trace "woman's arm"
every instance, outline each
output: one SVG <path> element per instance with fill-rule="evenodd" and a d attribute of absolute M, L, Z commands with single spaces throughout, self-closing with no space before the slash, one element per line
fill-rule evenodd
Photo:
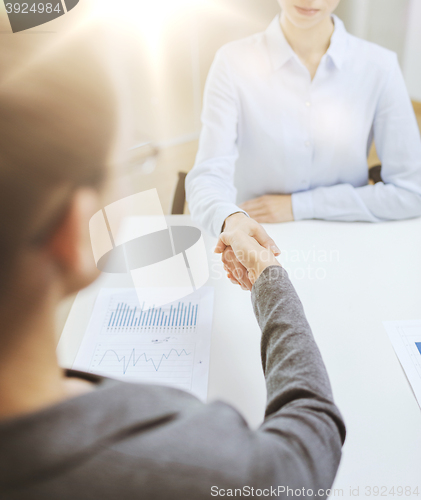
<path fill-rule="evenodd" d="M 296 489 L 327 489 L 331 487 L 340 461 L 342 444 L 345 438 L 345 427 L 341 416 L 334 403 L 327 372 L 309 326 L 301 303 L 285 271 L 268 250 L 259 246 L 253 239 L 236 230 L 222 233 L 219 242 L 220 247 L 230 245 L 240 262 L 246 267 L 253 283 L 252 300 L 255 314 L 262 332 L 261 349 L 262 363 L 266 381 L 267 393 L 266 419 L 255 436 L 245 443 L 244 457 L 250 461 L 249 481 L 258 488 L 273 485 L 281 485 Z M 287 497 L 284 491 L 280 498 Z"/>
<path fill-rule="evenodd" d="M 355 188 L 349 184 L 342 184 L 329 187 L 321 187 L 313 190 L 292 194 L 293 211 L 295 220 L 306 219 L 322 219 L 342 221 L 364 221 L 375 222 L 387 220 L 396 220 L 421 216 L 421 139 L 414 113 L 396 56 L 380 96 L 373 125 L 376 148 L 382 164 L 382 183 Z"/>
<path fill-rule="evenodd" d="M 202 118 L 203 125 L 200 140 L 199 149 L 194 168 L 188 175 L 186 179 L 186 188 L 189 207 L 193 220 L 210 232 L 215 236 L 219 235 L 225 226 L 231 230 L 235 229 L 255 238 L 261 245 L 272 250 L 277 256 L 280 252 L 275 243 L 267 234 L 263 227 L 248 217 L 246 213 L 235 204 L 236 192 L 233 181 L 236 160 L 238 156 L 237 143 L 237 129 L 239 108 L 238 99 L 229 74 L 229 62 L 222 48 L 217 54 L 208 76 L 205 92 L 205 97 Z M 246 271 L 236 258 L 228 259 L 225 252 L 222 259 L 230 276 L 245 289 L 251 289 L 251 284 L 248 279 Z"/>
<path fill-rule="evenodd" d="M 329 380 L 324 364 L 308 323 L 301 303 L 284 269 L 280 267 L 268 267 L 253 286 L 252 299 L 255 313 L 262 331 L 261 352 L 267 390 L 266 419 L 259 431 L 261 453 L 262 458 L 257 472 L 267 477 L 263 482 L 286 485 L 293 489 L 312 489 L 316 492 L 320 489 L 326 490 L 331 487 L 338 468 L 341 456 L 341 448 L 345 438 L 345 427 L 341 416 L 334 403 Z"/>
<path fill-rule="evenodd" d="M 237 144 L 238 104 L 238 98 L 233 87 L 229 72 L 229 62 L 222 48 L 217 54 L 210 70 L 205 89 L 204 102 L 202 117 L 202 130 L 200 138 L 199 149 L 194 167 L 186 179 L 186 187 L 187 199 L 192 217 L 195 221 L 214 235 L 218 236 L 227 217 L 233 213 L 243 211 L 235 204 L 236 192 L 233 181 L 236 160 L 238 156 Z"/>

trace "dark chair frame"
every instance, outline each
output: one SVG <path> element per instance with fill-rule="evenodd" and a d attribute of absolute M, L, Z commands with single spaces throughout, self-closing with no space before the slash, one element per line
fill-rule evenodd
<path fill-rule="evenodd" d="M 185 180 L 188 173 L 182 172 L 178 172 L 178 180 L 175 191 L 171 210 L 171 214 L 183 214 L 186 200 L 185 184 Z"/>
<path fill-rule="evenodd" d="M 369 169 L 369 180 L 373 181 L 374 183 L 375 184 L 379 182 L 383 182 L 381 175 L 381 165 L 377 165 L 372 167 Z"/>

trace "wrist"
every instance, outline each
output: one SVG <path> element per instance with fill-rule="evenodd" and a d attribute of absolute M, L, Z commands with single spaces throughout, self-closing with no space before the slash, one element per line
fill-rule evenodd
<path fill-rule="evenodd" d="M 249 269 L 248 272 L 249 279 L 252 285 L 256 284 L 255 283 L 268 267 L 282 267 L 280 263 L 276 261 L 275 263 L 261 265 L 253 266 L 253 268 Z"/>
<path fill-rule="evenodd" d="M 250 248 L 246 255 L 248 255 L 248 261 L 245 266 L 249 272 L 253 277 L 252 282 L 256 281 L 259 277 L 268 267 L 275 266 L 281 267 L 281 265 L 274 255 L 273 251 L 267 248 L 264 248 L 257 244 Z"/>
<path fill-rule="evenodd" d="M 253 269 L 255 277 L 256 281 L 260 275 L 269 267 L 274 266 L 282 267 L 280 263 L 274 258 L 269 262 L 257 262 Z"/>
<path fill-rule="evenodd" d="M 233 227 L 237 225 L 239 221 L 243 220 L 249 217 L 243 212 L 235 212 L 227 217 L 224 222 L 222 227 L 222 231 L 224 231 L 231 227 Z"/>

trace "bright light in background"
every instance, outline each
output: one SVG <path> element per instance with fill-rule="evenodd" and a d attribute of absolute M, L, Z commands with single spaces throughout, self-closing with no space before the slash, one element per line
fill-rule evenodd
<path fill-rule="evenodd" d="M 199 127 L 201 104 L 201 87 L 198 42 L 197 17 L 199 13 L 213 11 L 217 0 L 91 0 L 93 7 L 91 14 L 91 19 L 111 26 L 118 39 L 120 33 L 128 34 L 131 45 L 121 46 L 117 59 L 125 58 L 129 52 L 130 62 L 137 77 L 142 70 L 145 74 L 145 80 L 151 82 L 151 87 L 142 97 L 143 102 L 149 102 L 153 110 L 149 117 L 146 135 L 139 137 L 139 142 L 150 142 L 152 136 L 167 137 L 168 109 L 168 101 L 172 95 L 169 82 L 168 58 L 172 47 L 180 42 L 183 50 L 190 45 L 190 73 L 187 77 L 192 85 L 191 98 L 193 102 L 195 127 Z M 124 108 L 130 116 L 133 105 L 131 104 L 129 92 L 120 93 L 125 103 Z M 177 57 L 181 57 L 175 46 Z M 149 59 L 149 64 L 144 60 L 145 56 Z M 122 87 L 128 83 L 121 82 Z M 118 76 L 118 69 L 114 73 Z M 139 56 L 137 60 L 136 49 Z M 141 129 L 145 126 L 140 124 Z"/>
<path fill-rule="evenodd" d="M 123 21 L 134 26 L 148 45 L 152 55 L 155 55 L 160 50 L 164 31 L 169 22 L 184 14 L 189 14 L 191 11 L 210 3 L 210 0 L 96 0 L 96 3 L 93 14 L 97 18 L 104 18 L 119 21 Z"/>
<path fill-rule="evenodd" d="M 134 150 L 135 145 L 149 143 L 163 147 L 196 139 L 200 130 L 200 119 L 205 69 L 214 52 L 220 47 L 217 40 L 221 39 L 221 44 L 227 42 L 227 26 L 232 27 L 235 33 L 249 34 L 261 30 L 262 26 L 258 15 L 252 14 L 237 1 L 217 0 L 85 0 L 92 5 L 90 21 L 110 29 L 107 47 L 102 48 L 106 54 L 118 91 L 120 106 L 124 115 L 123 123 L 132 122 L 135 138 L 130 146 Z"/>

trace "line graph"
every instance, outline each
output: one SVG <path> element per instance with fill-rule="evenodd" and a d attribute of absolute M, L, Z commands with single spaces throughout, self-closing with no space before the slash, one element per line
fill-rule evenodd
<path fill-rule="evenodd" d="M 146 353 L 144 352 L 138 356 L 136 354 L 136 348 L 133 348 L 130 353 L 129 357 L 126 362 L 126 355 L 119 357 L 118 353 L 113 349 L 107 349 L 103 356 L 98 364 L 100 366 L 108 354 L 113 354 L 116 356 L 118 363 L 122 362 L 123 366 L 123 374 L 126 374 L 128 367 L 132 364 L 134 368 L 140 361 L 142 357 L 146 363 L 151 362 L 155 370 L 158 371 L 160 367 L 163 360 L 168 360 L 173 353 L 179 357 L 183 355 L 188 356 L 192 354 L 183 349 L 179 351 L 175 349 L 171 349 L 167 354 L 162 354 L 157 364 L 155 362 L 153 357 L 148 357 Z"/>
<path fill-rule="evenodd" d="M 95 349 L 90 368 L 91 372 L 125 380 L 140 381 L 173 385 L 187 389 L 191 388 L 194 361 L 194 345 L 165 344 L 165 346 L 148 344 L 126 345 L 101 344 Z"/>
<path fill-rule="evenodd" d="M 104 320 L 102 331 L 103 334 L 128 334 L 151 333 L 195 333 L 198 321 L 199 309 L 199 303 L 196 301 L 179 301 L 163 307 L 153 307 L 145 310 L 145 302 L 141 305 L 135 300 L 119 296 L 113 296 L 110 301 Z"/>

